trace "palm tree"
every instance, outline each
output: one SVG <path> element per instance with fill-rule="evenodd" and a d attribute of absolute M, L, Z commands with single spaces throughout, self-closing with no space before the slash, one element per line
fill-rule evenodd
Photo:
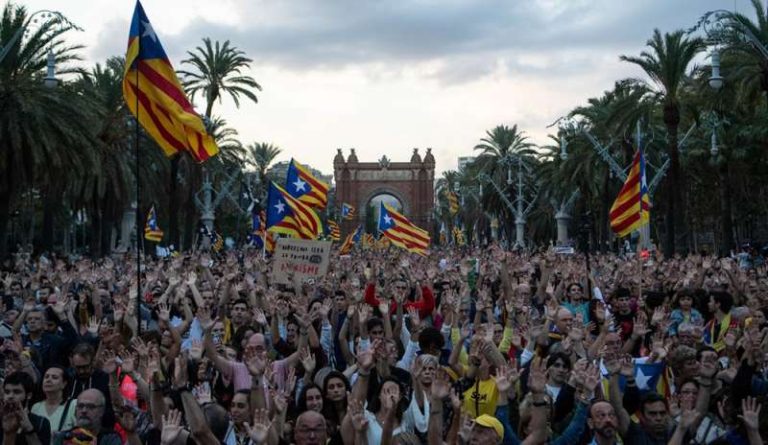
<path fill-rule="evenodd" d="M 508 177 L 509 159 L 518 158 L 535 163 L 535 152 L 532 145 L 522 131 L 518 130 L 517 124 L 511 127 L 500 125 L 486 132 L 486 137 L 482 138 L 479 144 L 473 148 L 482 151 L 475 162 L 478 172 L 486 174 L 501 188 L 505 195 L 511 196 L 514 191 L 514 180 L 511 184 Z M 505 220 L 511 222 L 506 226 L 509 230 L 508 234 L 511 240 L 511 231 L 514 215 L 497 193 L 485 193 L 483 197 L 483 208 L 492 213 L 502 216 L 501 220 Z"/>
<path fill-rule="evenodd" d="M 180 70 L 179 73 L 182 77 L 182 84 L 192 101 L 199 95 L 205 100 L 205 119 L 211 120 L 214 103 L 221 102 L 224 95 L 229 95 L 239 109 L 241 96 L 257 104 L 258 100 L 254 90 L 261 90 L 261 86 L 250 76 L 243 73 L 250 68 L 252 59 L 245 57 L 244 52 L 230 45 L 228 40 L 222 44 L 218 41 L 212 43 L 210 38 L 203 38 L 204 47 L 199 46 L 187 53 L 189 57 L 180 63 L 193 67 L 192 71 Z M 170 195 L 176 198 L 171 200 L 169 232 L 171 242 L 178 245 L 179 232 L 178 223 L 178 208 L 181 201 L 185 202 L 188 223 L 185 228 L 186 238 L 191 240 L 194 224 L 188 222 L 195 220 L 194 194 L 202 180 L 202 167 L 185 161 L 187 173 L 180 172 L 180 160 L 177 156 L 171 160 L 170 187 Z M 183 199 L 176 190 L 176 184 L 180 177 L 185 177 L 187 185 Z"/>
<path fill-rule="evenodd" d="M 67 84 L 55 89 L 46 88 L 42 81 L 42 71 L 46 64 L 46 52 L 51 51 L 59 65 L 78 59 L 79 46 L 66 46 L 61 37 L 75 26 L 61 18 L 53 18 L 42 23 L 38 29 L 13 45 L 0 66 L 0 161 L 0 259 L 7 255 L 7 231 L 10 212 L 18 197 L 35 185 L 36 180 L 45 177 L 42 172 L 73 169 L 75 173 L 87 170 L 89 161 L 87 157 L 94 140 L 92 108 L 89 104 L 89 99 L 79 94 Z M 27 24 L 27 12 L 25 8 L 7 3 L 0 20 L 0 46 L 5 46 L 16 32 Z M 68 70 L 64 67 L 59 72 Z"/>
<path fill-rule="evenodd" d="M 657 95 L 663 111 L 663 121 L 667 130 L 667 154 L 670 160 L 670 168 L 666 180 L 667 200 L 665 254 L 671 256 L 676 250 L 676 230 L 682 219 L 678 216 L 682 211 L 680 158 L 678 148 L 678 129 L 681 118 L 680 90 L 689 79 L 688 67 L 697 54 L 705 48 L 705 42 L 699 38 L 687 38 L 682 30 L 662 35 L 657 28 L 647 44 L 653 52 L 642 51 L 639 57 L 621 56 L 620 59 L 637 65 L 643 69 L 657 87 Z"/>
<path fill-rule="evenodd" d="M 261 86 L 251 77 L 242 73 L 244 70 L 248 70 L 252 59 L 245 57 L 244 52 L 230 45 L 229 39 L 222 44 L 218 41 L 212 44 L 210 38 L 203 38 L 204 47 L 197 46 L 194 52 L 188 51 L 189 58 L 182 61 L 182 64 L 191 65 L 197 71 L 178 71 L 183 77 L 182 85 L 190 95 L 192 102 L 198 94 L 204 97 L 206 104 L 205 116 L 211 118 L 214 101 L 221 101 L 222 95 L 229 94 L 237 107 L 239 108 L 241 95 L 257 104 L 258 100 L 253 90 L 261 90 Z"/>
<path fill-rule="evenodd" d="M 278 147 L 270 143 L 252 143 L 247 148 L 251 158 L 249 161 L 250 164 L 255 166 L 262 184 L 266 184 L 267 171 L 274 160 L 281 154 L 282 150 Z"/>

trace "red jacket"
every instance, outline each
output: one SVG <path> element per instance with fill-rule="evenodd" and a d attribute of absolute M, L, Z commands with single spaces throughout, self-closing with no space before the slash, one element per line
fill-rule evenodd
<path fill-rule="evenodd" d="M 404 311 L 406 311 L 410 308 L 418 309 L 420 318 L 423 319 L 431 315 L 435 307 L 435 299 L 431 289 L 425 286 L 421 286 L 422 297 L 420 300 L 412 302 L 406 302 L 404 306 Z M 375 284 L 369 282 L 366 286 L 364 298 L 366 303 L 367 303 L 377 308 L 381 301 L 375 296 Z M 390 313 L 394 313 L 397 309 L 397 304 L 393 298 L 390 308 Z"/>

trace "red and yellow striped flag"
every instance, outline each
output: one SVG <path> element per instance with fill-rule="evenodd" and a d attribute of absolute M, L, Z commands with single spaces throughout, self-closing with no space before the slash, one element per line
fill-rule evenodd
<path fill-rule="evenodd" d="M 650 200 L 647 187 L 645 162 L 642 150 L 637 150 L 633 162 L 626 180 L 610 210 L 610 222 L 612 230 L 620 237 L 624 237 L 643 226 L 649 223 Z"/>
<path fill-rule="evenodd" d="M 327 222 L 329 230 L 329 236 L 333 241 L 337 241 L 338 242 L 341 238 L 341 233 L 340 229 L 338 225 L 335 221 L 329 219 Z"/>
<path fill-rule="evenodd" d="M 169 157 L 179 152 L 188 152 L 196 162 L 203 162 L 217 154 L 219 150 L 212 136 L 207 133 L 203 121 L 187 98 L 168 58 L 139 1 L 137 1 L 130 29 L 122 87 L 124 99 L 128 108 L 144 129 Z"/>
<path fill-rule="evenodd" d="M 456 193 L 451 191 L 447 191 L 447 197 L 449 205 L 449 211 L 451 215 L 456 215 L 459 211 L 459 201 Z"/>

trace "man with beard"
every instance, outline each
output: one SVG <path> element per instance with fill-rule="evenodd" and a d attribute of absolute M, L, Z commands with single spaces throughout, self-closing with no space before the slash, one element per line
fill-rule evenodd
<path fill-rule="evenodd" d="M 594 434 L 590 445 L 612 445 L 617 443 L 617 438 L 618 418 L 611 404 L 606 401 L 603 400 L 593 403 L 589 410 L 588 415 L 587 424 Z"/>

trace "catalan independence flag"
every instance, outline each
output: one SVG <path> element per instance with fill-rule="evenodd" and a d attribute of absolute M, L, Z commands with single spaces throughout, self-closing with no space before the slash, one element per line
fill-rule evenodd
<path fill-rule="evenodd" d="M 148 213 L 145 225 L 144 235 L 144 239 L 155 242 L 159 242 L 162 240 L 164 233 L 158 226 L 157 217 L 154 205 L 150 209 Z"/>
<path fill-rule="evenodd" d="M 449 205 L 449 211 L 451 215 L 456 215 L 459 211 L 459 201 L 456 193 L 451 191 L 446 192 Z"/>
<path fill-rule="evenodd" d="M 348 234 L 340 248 L 339 253 L 340 255 L 344 255 L 349 253 L 354 245 L 361 243 L 362 233 L 362 226 L 358 226 L 355 232 Z"/>
<path fill-rule="evenodd" d="M 327 221 L 329 231 L 329 235 L 332 240 L 335 241 L 339 241 L 341 238 L 341 233 L 340 229 L 338 225 L 335 221 L 331 220 Z"/>
<path fill-rule="evenodd" d="M 270 224 L 270 222 L 279 221 L 283 222 L 288 230 L 284 231 L 280 230 L 272 230 L 278 233 L 283 233 L 305 239 L 317 239 L 323 232 L 323 226 L 319 216 L 313 209 L 295 198 L 282 188 L 274 183 L 270 183 L 269 194 L 269 206 L 267 220 L 267 226 L 270 231 L 275 224 Z M 271 213 L 273 217 L 271 221 L 270 217 Z"/>
<path fill-rule="evenodd" d="M 187 152 L 197 162 L 203 162 L 218 153 L 218 148 L 212 136 L 207 133 L 203 121 L 191 105 L 161 44 L 139 1 L 137 1 L 130 29 L 122 89 L 126 105 L 142 127 L 169 157 L 181 152 Z"/>
<path fill-rule="evenodd" d="M 350 220 L 354 219 L 355 215 L 355 207 L 347 203 L 343 203 L 341 209 L 342 220 Z"/>
<path fill-rule="evenodd" d="M 252 229 L 250 233 L 247 238 L 248 244 L 257 248 L 260 249 L 264 247 L 265 224 L 266 224 L 265 212 L 262 210 L 261 212 L 252 214 Z"/>
<path fill-rule="evenodd" d="M 621 237 L 627 236 L 632 232 L 649 223 L 650 200 L 647 186 L 645 162 L 642 150 L 638 150 L 635 155 L 627 178 L 610 210 L 610 222 L 612 230 Z"/>
<path fill-rule="evenodd" d="M 418 227 L 412 223 L 403 215 L 399 213 L 392 208 L 381 202 L 380 207 L 378 223 L 378 229 L 381 234 L 386 237 L 396 246 L 421 255 L 425 255 L 430 243 L 430 238 L 428 232 Z"/>
<path fill-rule="evenodd" d="M 325 208 L 327 204 L 327 197 L 330 186 L 326 183 L 318 179 L 304 166 L 292 159 L 287 172 L 286 189 L 291 195 L 303 203 L 316 208 Z"/>

